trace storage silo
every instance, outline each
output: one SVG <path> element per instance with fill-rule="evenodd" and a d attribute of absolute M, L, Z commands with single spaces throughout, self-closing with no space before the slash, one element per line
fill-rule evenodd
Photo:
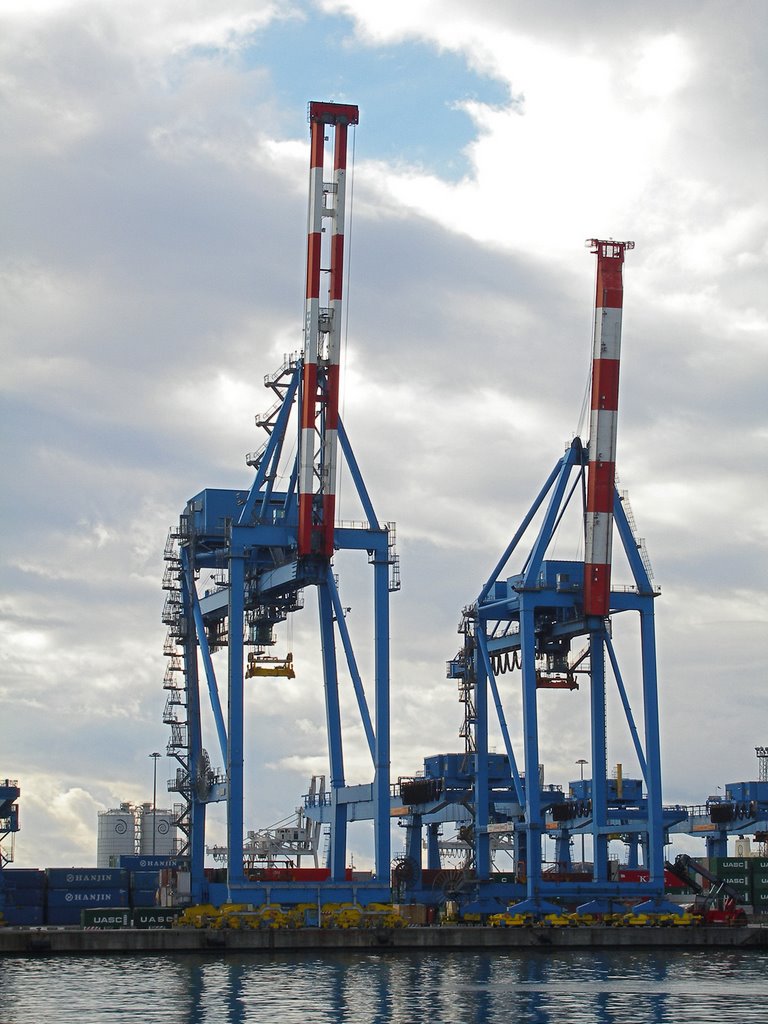
<path fill-rule="evenodd" d="M 140 818 L 140 856 L 172 856 L 175 852 L 176 828 L 174 824 L 174 816 L 171 810 L 157 808 L 154 812 L 151 804 L 142 804 Z"/>
<path fill-rule="evenodd" d="M 136 851 L 136 821 L 134 809 L 131 804 L 125 803 L 116 809 L 98 813 L 97 852 L 97 868 L 119 868 L 119 857 L 134 855 Z"/>

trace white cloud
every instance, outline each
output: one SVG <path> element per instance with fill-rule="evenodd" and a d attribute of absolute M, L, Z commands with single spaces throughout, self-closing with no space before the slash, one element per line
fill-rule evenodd
<path fill-rule="evenodd" d="M 657 611 L 663 662 L 667 783 L 678 798 L 701 798 L 701 767 L 689 753 L 688 736 L 706 737 L 733 777 L 753 772 L 738 707 L 746 706 L 757 743 L 767 727 L 756 681 L 766 658 L 765 515 L 766 245 L 764 63 L 753 47 L 763 25 L 712 7 L 645 4 L 630 32 L 613 3 L 588 20 L 571 5 L 489 3 L 283 4 L 263 3 L 46 3 L 2 4 L 3 176 L 8 215 L 1 253 L 7 509 L 4 550 L 2 741 L 9 774 L 22 776 L 26 856 L 42 864 L 56 860 L 45 843 L 69 830 L 76 838 L 74 857 L 95 846 L 95 808 L 147 796 L 146 754 L 162 737 L 162 551 L 167 529 L 188 497 L 206 486 L 248 486 L 243 456 L 261 443 L 252 416 L 272 403 L 260 380 L 301 344 L 307 148 L 302 113 L 289 121 L 275 70 L 291 55 L 267 53 L 261 66 L 243 60 L 243 44 L 272 20 L 346 11 L 370 51 L 410 38 L 456 54 L 509 88 L 506 104 L 461 101 L 475 128 L 466 178 L 446 182 L 402 156 L 383 159 L 374 145 L 357 161 L 344 418 L 379 516 L 398 521 L 404 588 L 392 601 L 394 774 L 414 772 L 426 754 L 457 747 L 461 708 L 443 667 L 457 647 L 456 624 L 577 426 L 589 362 L 594 260 L 580 249 L 584 237 L 603 234 L 638 242 L 627 262 L 619 464 L 663 591 Z M 325 735 L 316 630 L 310 597 L 291 638 L 300 679 L 275 691 L 249 693 L 255 766 L 266 763 L 274 786 L 251 806 L 255 827 L 291 811 L 309 774 L 322 768 Z M 579 696 L 549 703 L 544 721 L 553 782 L 583 751 Z M 370 657 L 365 583 L 342 580 L 364 660 Z M 342 491 L 342 516 L 356 516 L 348 479 Z M 365 751 L 357 736 L 350 767 L 364 771 Z M 725 691 L 735 706 L 712 720 Z M 376 138 L 374 120 L 358 129 Z"/>

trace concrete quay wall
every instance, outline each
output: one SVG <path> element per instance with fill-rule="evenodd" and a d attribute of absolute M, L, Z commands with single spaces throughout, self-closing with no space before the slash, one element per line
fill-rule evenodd
<path fill-rule="evenodd" d="M 664 927 L 620 928 L 601 926 L 570 928 L 524 927 L 506 929 L 457 925 L 438 927 L 411 927 L 403 929 L 318 929 L 245 931 L 184 928 L 148 930 L 144 929 L 90 930 L 70 928 L 45 928 L 37 929 L 5 928 L 0 930 L 0 955 L 131 954 L 148 953 L 214 953 L 238 952 L 271 953 L 394 950 L 470 950 L 624 948 L 768 948 L 768 926 L 730 927 Z"/>

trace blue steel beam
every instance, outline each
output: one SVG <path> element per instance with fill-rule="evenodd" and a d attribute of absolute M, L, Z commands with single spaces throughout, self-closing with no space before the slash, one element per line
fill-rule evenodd
<path fill-rule="evenodd" d="M 475 673 L 475 751 L 474 755 L 475 771 L 474 787 L 475 859 L 476 874 L 478 879 L 485 880 L 489 878 L 491 861 L 490 852 L 490 838 L 487 832 L 487 827 L 489 820 L 489 777 L 488 754 L 488 706 L 487 702 L 488 680 L 485 665 L 481 659 L 477 659 Z"/>
<path fill-rule="evenodd" d="M 627 558 L 634 579 L 640 593 L 654 596 L 653 587 L 640 554 L 638 545 L 633 534 L 627 518 L 622 499 L 617 489 L 615 489 L 613 508 L 614 522 L 618 530 L 623 549 Z"/>
<path fill-rule="evenodd" d="M 374 596 L 374 666 L 375 688 L 374 726 L 376 739 L 374 762 L 374 800 L 375 808 L 374 831 L 375 859 L 375 877 L 380 882 L 388 881 L 391 861 L 390 810 L 390 660 L 389 638 L 390 630 L 389 605 L 389 555 L 388 534 L 384 531 L 373 548 Z"/>
<path fill-rule="evenodd" d="M 238 522 L 241 526 L 250 525 L 254 509 L 258 500 L 261 499 L 260 509 L 258 518 L 263 519 L 266 507 L 272 495 L 276 473 L 282 450 L 286 429 L 301 376 L 301 364 L 297 364 L 284 398 L 283 403 L 261 459 L 254 480 L 242 509 Z"/>
<path fill-rule="evenodd" d="M 538 899 L 541 880 L 542 841 L 543 823 L 541 810 L 539 778 L 539 745 L 535 653 L 535 602 L 529 599 L 532 595 L 521 595 L 520 630 L 522 636 L 521 657 L 525 778 L 525 832 L 527 851 L 526 863 L 528 896 L 533 899 Z"/>
<path fill-rule="evenodd" d="M 593 877 L 596 883 L 607 881 L 608 863 L 608 850 L 607 833 L 603 831 L 607 817 L 607 783 L 606 776 L 607 760 L 606 709 L 604 641 L 605 629 L 601 627 L 590 634 L 590 704 L 592 775 L 592 796 Z"/>
<path fill-rule="evenodd" d="M 218 738 L 222 761 L 226 764 L 227 754 L 227 736 L 214 667 L 212 661 L 203 619 L 187 548 L 182 548 L 180 552 L 187 592 L 191 606 L 197 638 L 205 672 L 210 702 Z"/>
<path fill-rule="evenodd" d="M 329 750 L 332 821 L 330 855 L 331 881 L 343 881 L 345 876 L 347 817 L 346 807 L 339 799 L 339 791 L 345 787 L 343 744 L 338 686 L 338 678 L 333 623 L 333 608 L 326 582 L 317 587 L 323 669 L 327 733 Z"/>
<path fill-rule="evenodd" d="M 338 592 L 333 571 L 329 565 L 327 573 L 326 581 L 332 604 L 336 623 L 338 627 L 357 701 L 362 723 L 372 760 L 375 764 L 375 737 L 362 680 L 360 675 L 346 622 L 345 616 Z"/>
<path fill-rule="evenodd" d="M 490 685 L 505 748 L 509 762 L 515 791 L 519 804 L 524 804 L 524 797 L 523 788 L 514 754 L 504 711 L 496 679 L 490 661 L 487 641 L 484 631 L 480 628 L 476 628 L 476 638 L 479 653 Z"/>
<path fill-rule="evenodd" d="M 532 548 L 523 573 L 525 588 L 535 586 L 545 554 L 552 538 L 555 524 L 558 520 L 563 499 L 573 465 L 581 464 L 582 454 L 582 445 L 576 438 L 560 462 L 560 468 L 545 516 L 540 528 L 539 534 Z"/>
<path fill-rule="evenodd" d="M 379 527 L 378 521 L 355 456 L 342 422 L 340 417 L 338 423 L 338 439 L 357 493 L 361 502 L 366 517 L 371 527 L 375 528 Z"/>
<path fill-rule="evenodd" d="M 643 685 L 643 701 L 645 724 L 645 743 L 648 778 L 648 829 L 649 883 L 664 887 L 664 829 L 661 778 L 661 763 L 657 682 L 654 604 L 652 597 L 642 598 L 640 625 L 640 639 Z"/>
<path fill-rule="evenodd" d="M 197 799 L 195 784 L 202 756 L 202 728 L 197 657 L 197 639 L 188 618 L 183 640 L 185 670 L 187 731 L 187 762 L 189 794 L 189 846 L 191 895 L 192 899 L 202 899 L 202 883 L 204 872 L 206 806 Z M 191 602 L 187 573 L 181 572 L 182 606 L 189 609 Z"/>
<path fill-rule="evenodd" d="M 629 700 L 611 638 L 606 633 L 605 643 L 627 722 L 642 775 L 647 788 L 648 784 L 648 770 L 644 752 L 642 747 Z"/>
<path fill-rule="evenodd" d="M 522 522 L 482 589 L 478 598 L 478 604 L 483 604 L 503 569 L 508 562 L 555 481 L 560 474 L 563 460 L 561 459 L 554 468 Z"/>
<path fill-rule="evenodd" d="M 228 856 L 227 879 L 230 889 L 241 885 L 245 882 L 243 857 L 244 839 L 244 668 L 243 645 L 244 603 L 244 551 L 236 545 L 233 527 L 228 556 L 229 569 L 228 652 L 228 707 L 229 711 L 227 761 L 227 842 Z"/>

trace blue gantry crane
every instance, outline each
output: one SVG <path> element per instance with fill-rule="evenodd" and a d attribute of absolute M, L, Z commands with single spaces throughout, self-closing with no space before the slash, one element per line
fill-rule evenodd
<path fill-rule="evenodd" d="M 248 756 L 244 740 L 244 705 L 247 680 L 294 673 L 293 662 L 270 655 L 276 625 L 303 606 L 304 591 L 314 589 L 317 599 L 329 760 L 329 784 L 306 797 L 304 812 L 308 820 L 322 823 L 329 832 L 328 864 L 334 900 L 353 898 L 351 888 L 345 888 L 348 822 L 358 819 L 372 821 L 375 870 L 371 884 L 354 886 L 358 902 L 388 897 L 390 858 L 389 593 L 400 585 L 393 524 L 379 521 L 339 414 L 345 202 L 348 128 L 358 122 L 357 106 L 315 102 L 309 104 L 310 144 L 310 189 L 303 355 L 290 356 L 264 383 L 277 399 L 271 410 L 255 421 L 268 435 L 261 448 L 246 459 L 256 474 L 250 486 L 239 490 L 205 489 L 189 500 L 168 541 L 164 622 L 168 623 L 165 720 L 172 730 L 167 752 L 178 764 L 168 787 L 183 798 L 178 823 L 184 836 L 183 854 L 189 858 L 193 901 L 202 899 L 206 808 L 212 801 L 227 801 L 227 897 L 237 902 L 259 903 L 268 898 L 262 882 L 249 878 L 244 861 L 244 803 Z M 373 700 L 371 708 L 350 637 L 332 561 L 339 550 L 366 556 L 373 575 Z M 346 728 L 342 720 L 337 642 L 343 651 L 371 761 L 371 779 L 350 786 L 344 762 Z M 346 465 L 365 520 L 350 524 L 336 522 L 336 485 L 340 461 Z M 201 705 L 209 700 L 224 771 L 215 771 L 203 739 Z M 292 886 L 270 899 L 298 902 L 320 898 Z M 217 678 L 213 653 L 226 649 L 226 679 Z M 326 181 L 325 142 L 334 137 L 332 177 Z M 200 593 L 197 582 L 201 573 L 211 573 L 212 585 Z M 295 439 L 296 458 L 284 458 L 290 437 Z"/>
<path fill-rule="evenodd" d="M 464 610 L 459 628 L 464 644 L 448 667 L 448 676 L 457 680 L 465 711 L 465 753 L 425 759 L 423 777 L 401 783 L 408 856 L 399 869 L 405 889 L 419 886 L 421 831 L 427 829 L 428 869 L 441 866 L 436 832 L 443 821 L 458 821 L 468 847 L 477 908 L 491 909 L 487 897 L 496 897 L 498 884 L 492 876 L 492 851 L 506 835 L 515 855 L 514 892 L 521 894 L 516 910 L 538 914 L 554 909 L 554 897 L 598 913 L 610 909 L 612 901 L 637 900 L 644 911 L 670 910 L 664 898 L 664 845 L 667 828 L 685 817 L 684 810 L 664 810 L 662 805 L 654 609 L 657 591 L 652 582 L 648 559 L 634 532 L 631 515 L 615 483 L 615 460 L 624 256 L 634 243 L 592 239 L 587 244 L 598 258 L 593 347 L 590 435 L 588 445 L 576 437 L 554 468 L 474 602 Z M 543 784 L 538 702 L 551 690 L 572 690 L 587 684 L 592 778 L 571 781 L 568 792 Z M 641 777 L 609 779 L 607 694 L 612 676 Z M 614 624 L 629 614 L 639 619 L 641 724 L 636 721 L 614 641 Z M 568 508 L 579 501 L 585 556 L 577 561 L 551 558 L 555 536 Z M 621 882 L 610 875 L 609 841 L 620 836 L 630 848 L 630 864 L 638 864 L 641 851 L 648 881 Z M 519 765 L 506 716 L 503 690 L 517 677 L 521 699 L 523 763 Z M 570 845 L 573 833 L 591 833 L 594 865 L 588 878 L 571 871 Z M 613 531 L 617 533 L 633 582 L 628 585 L 611 585 Z M 543 871 L 543 837 L 556 839 L 558 872 Z M 505 754 L 489 754 L 489 718 L 495 713 Z M 510 575 L 503 575 L 515 558 L 519 567 Z"/>

